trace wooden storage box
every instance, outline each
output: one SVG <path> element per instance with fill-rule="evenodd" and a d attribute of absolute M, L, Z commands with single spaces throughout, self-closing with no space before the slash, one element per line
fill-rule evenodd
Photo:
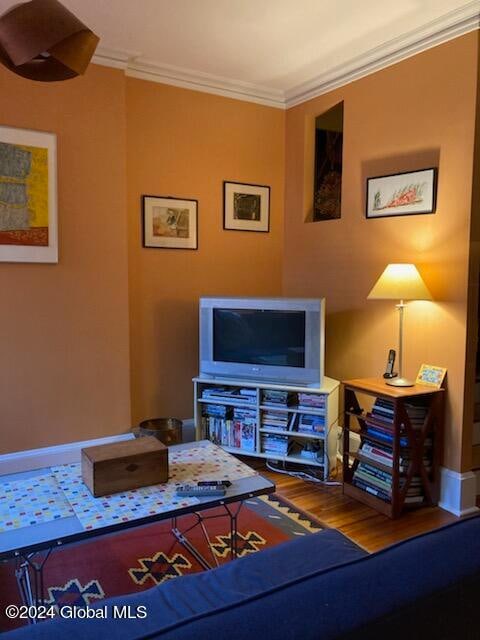
<path fill-rule="evenodd" d="M 90 490 L 93 496 L 97 497 L 135 489 L 141 487 L 168 482 L 168 448 L 154 437 L 149 436 L 121 442 L 90 447 L 82 449 L 81 465 L 83 481 Z"/>

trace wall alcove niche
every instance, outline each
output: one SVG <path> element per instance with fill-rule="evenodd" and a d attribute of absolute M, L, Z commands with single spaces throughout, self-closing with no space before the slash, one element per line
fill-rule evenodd
<path fill-rule="evenodd" d="M 312 221 L 317 221 L 337 219 L 341 217 L 342 155 L 343 149 L 343 101 L 315 118 L 315 143 L 313 193 L 313 210 Z"/>

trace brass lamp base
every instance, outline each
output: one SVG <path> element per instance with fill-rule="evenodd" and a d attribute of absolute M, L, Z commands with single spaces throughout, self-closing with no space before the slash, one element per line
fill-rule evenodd
<path fill-rule="evenodd" d="M 415 382 L 408 379 L 401 377 L 397 377 L 399 378 L 393 378 L 387 381 L 386 384 L 390 386 L 401 387 L 411 387 L 415 385 Z"/>

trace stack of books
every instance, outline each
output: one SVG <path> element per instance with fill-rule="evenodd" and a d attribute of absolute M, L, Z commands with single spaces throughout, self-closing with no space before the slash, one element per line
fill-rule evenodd
<path fill-rule="evenodd" d="M 270 454 L 274 456 L 286 456 L 288 453 L 288 437 L 274 434 L 262 434 L 261 439 L 261 448 L 262 452 Z"/>
<path fill-rule="evenodd" d="M 323 410 L 325 407 L 325 397 L 322 395 L 300 392 L 302 393 L 298 393 L 298 408 L 303 409 L 312 409 Z"/>
<path fill-rule="evenodd" d="M 393 435 L 394 413 L 393 403 L 386 399 L 377 397 L 370 413 L 367 413 L 365 424 L 366 430 L 366 435 L 379 440 L 383 443 L 391 446 L 393 443 Z M 404 433 L 400 432 L 400 445 L 405 447 L 408 446 L 408 440 Z"/>
<path fill-rule="evenodd" d="M 358 452 L 361 457 L 370 460 L 374 462 L 378 462 L 388 467 L 393 468 L 393 449 L 390 447 L 366 441 L 363 441 Z M 407 473 L 411 462 L 410 448 L 402 448 L 399 460 L 399 473 Z M 423 464 L 427 472 L 430 472 L 432 468 L 432 462 L 431 457 L 426 453 L 423 457 Z"/>
<path fill-rule="evenodd" d="M 256 400 L 256 390 L 254 389 L 231 387 L 209 387 L 202 390 L 202 399 L 206 399 L 212 401 L 219 400 L 223 401 L 227 400 L 231 400 L 235 402 L 241 401 L 247 403 L 255 404 Z"/>
<path fill-rule="evenodd" d="M 289 423 L 289 414 L 283 411 L 276 411 L 272 409 L 263 412 L 262 419 L 262 426 L 275 429 L 284 430 L 288 429 Z"/>
<path fill-rule="evenodd" d="M 301 414 L 298 423 L 298 432 L 303 433 L 316 435 L 320 435 L 325 433 L 325 420 L 324 416 L 313 415 L 305 414 Z"/>
<path fill-rule="evenodd" d="M 405 499 L 405 503 L 410 504 L 414 504 L 423 503 L 424 499 L 423 487 L 421 478 L 418 476 L 414 476 L 412 479 L 407 491 Z M 400 483 L 401 488 L 404 485 L 405 481 L 404 478 Z"/>
<path fill-rule="evenodd" d="M 421 398 L 416 401 L 412 399 L 405 403 L 404 405 L 410 420 L 413 429 L 420 429 L 423 425 L 428 412 L 428 408 L 423 402 Z"/>
<path fill-rule="evenodd" d="M 388 467 L 393 467 L 393 451 L 391 447 L 364 441 L 361 446 L 358 452 L 363 458 L 369 459 L 375 462 L 378 462 Z"/>
<path fill-rule="evenodd" d="M 389 473 L 364 462 L 360 462 L 357 467 L 353 475 L 352 483 L 359 488 L 387 502 L 391 502 L 392 490 L 392 474 Z"/>
<path fill-rule="evenodd" d="M 286 407 L 293 403 L 295 399 L 295 395 L 287 391 L 277 390 L 272 390 L 268 389 L 263 391 L 263 398 L 262 402 L 264 405 L 271 406 L 275 407 L 276 406 Z"/>

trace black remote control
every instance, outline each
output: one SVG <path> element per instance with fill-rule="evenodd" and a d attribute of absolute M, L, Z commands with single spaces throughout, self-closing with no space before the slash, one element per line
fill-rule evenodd
<path fill-rule="evenodd" d="M 218 486 L 212 487 L 214 486 L 200 486 L 190 485 L 187 484 L 176 487 L 176 495 L 179 497 L 221 497 L 225 495 L 225 487 Z"/>
<path fill-rule="evenodd" d="M 227 480 L 223 481 L 201 481 L 197 482 L 197 486 L 202 487 L 229 487 L 231 486 L 231 482 Z"/>

